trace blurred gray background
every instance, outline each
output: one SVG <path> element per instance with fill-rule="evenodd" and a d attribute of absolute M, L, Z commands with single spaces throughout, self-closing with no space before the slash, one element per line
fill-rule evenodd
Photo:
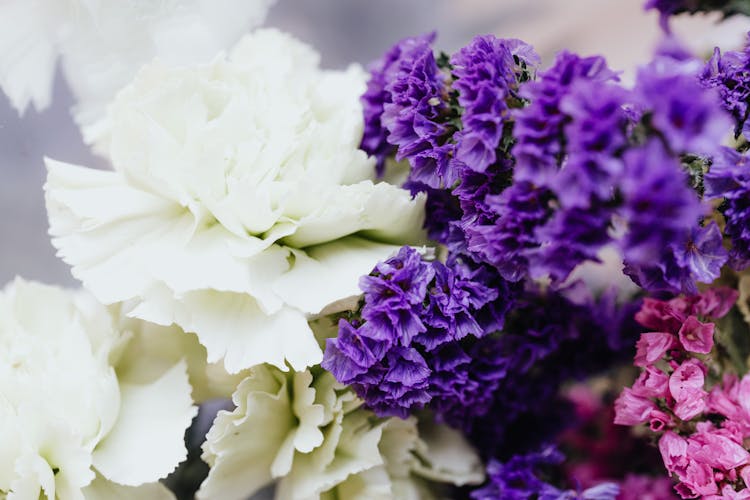
<path fill-rule="evenodd" d="M 476 34 L 494 33 L 499 36 L 520 38 L 534 45 L 548 66 L 558 49 L 565 48 L 585 54 L 604 54 L 612 67 L 631 75 L 635 65 L 645 61 L 660 36 L 656 13 L 644 13 L 641 9 L 642 0 L 352 0 L 278 0 L 265 23 L 290 32 L 319 49 L 326 67 L 342 67 L 351 62 L 367 63 L 376 58 L 400 37 L 438 29 L 438 48 L 451 51 L 467 43 Z M 49 242 L 42 190 L 45 176 L 43 156 L 73 163 L 106 168 L 106 162 L 93 156 L 86 148 L 68 110 L 74 102 L 63 80 L 58 74 L 52 106 L 39 114 L 32 107 L 20 118 L 0 92 L 0 286 L 17 275 L 51 283 L 76 285 L 66 265 L 57 259 Z M 718 26 L 713 18 L 681 18 L 674 28 L 695 50 L 706 52 L 715 44 L 728 48 L 737 47 L 750 27 L 748 20 L 739 18 Z"/>

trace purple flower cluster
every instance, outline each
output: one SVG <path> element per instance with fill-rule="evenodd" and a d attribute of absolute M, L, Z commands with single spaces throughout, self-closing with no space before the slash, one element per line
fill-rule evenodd
<path fill-rule="evenodd" d="M 597 250 L 609 240 L 607 230 L 610 214 L 606 202 L 612 195 L 613 183 L 611 179 L 619 169 L 616 162 L 611 161 L 610 156 L 625 144 L 626 121 L 623 106 L 622 93 L 606 83 L 615 77 L 601 58 L 583 58 L 567 53 L 561 53 L 555 64 L 536 81 L 525 84 L 521 89 L 520 95 L 529 101 L 529 106 L 516 110 L 513 134 L 516 142 L 512 151 L 516 161 L 513 173 L 514 185 L 487 200 L 491 214 L 480 224 L 470 220 L 463 221 L 469 250 L 499 268 L 506 279 L 519 280 L 529 274 L 536 276 L 550 275 L 555 280 L 562 281 L 577 264 L 587 259 L 595 259 Z M 597 86 L 590 89 L 586 83 Z"/>
<path fill-rule="evenodd" d="M 724 233 L 730 238 L 732 246 L 729 254 L 731 265 L 738 270 L 742 270 L 750 265 L 750 227 L 747 222 L 750 218 L 750 164 L 746 155 L 729 148 L 723 148 L 720 154 L 715 156 L 709 172 L 705 176 L 706 197 L 723 199 L 723 203 L 720 209 L 725 219 Z"/>
<path fill-rule="evenodd" d="M 563 100 L 582 82 L 603 82 L 615 80 L 617 75 L 608 68 L 604 59 L 600 57 L 583 58 L 567 52 L 562 52 L 557 57 L 553 66 L 539 76 L 538 80 L 527 83 L 521 88 L 521 95 L 529 101 L 529 105 L 515 112 L 514 136 L 517 141 L 513 151 L 517 163 L 514 175 L 515 181 L 529 181 L 539 185 L 547 185 L 551 178 L 555 177 L 565 157 L 565 147 L 566 141 L 564 129 L 570 117 L 561 109 Z M 578 107 L 572 104 L 571 108 Z"/>
<path fill-rule="evenodd" d="M 470 44 L 463 48 L 451 58 L 454 79 L 453 87 L 458 93 L 458 103 L 464 108 L 461 117 L 462 128 L 455 136 L 456 147 L 455 158 L 463 166 L 478 172 L 483 172 L 497 161 L 497 151 L 510 115 L 509 99 L 520 99 L 517 94 L 519 75 L 523 75 L 526 68 L 536 68 L 540 63 L 540 58 L 528 45 L 518 40 L 499 39 L 491 35 L 475 37 Z"/>
<path fill-rule="evenodd" d="M 604 483 L 587 489 L 583 491 L 561 490 L 549 483 L 543 478 L 546 470 L 560 465 L 564 459 L 563 455 L 552 446 L 547 446 L 538 451 L 514 456 L 504 463 L 493 459 L 487 467 L 488 480 L 486 485 L 472 492 L 470 497 L 474 500 L 493 500 L 497 499 L 518 500 L 615 500 L 619 493 L 619 487 L 613 483 Z"/>
<path fill-rule="evenodd" d="M 713 91 L 702 88 L 697 77 L 694 61 L 672 56 L 660 55 L 650 64 L 639 71 L 636 84 L 636 101 L 642 113 L 641 123 L 650 139 L 625 154 L 626 174 L 621 183 L 624 205 L 622 213 L 629 230 L 621 242 L 626 265 L 625 272 L 640 286 L 651 291 L 697 293 L 696 281 L 709 283 L 719 276 L 720 267 L 727 261 L 720 232 L 714 223 L 698 225 L 707 210 L 698 198 L 681 166 L 682 155 L 695 153 L 709 157 L 720 151 L 719 144 L 731 126 Z"/>
<path fill-rule="evenodd" d="M 488 269 L 457 262 L 447 266 L 439 262 L 425 262 L 416 250 L 404 246 L 396 256 L 378 264 L 370 275 L 362 278 L 360 285 L 364 292 L 364 302 L 356 318 L 340 321 L 338 338 L 327 341 L 323 364 L 340 382 L 351 385 L 370 407 L 379 414 L 404 416 L 434 399 L 438 410 L 449 411 L 453 402 L 477 412 L 488 405 L 477 402 L 486 396 L 488 383 L 498 377 L 492 363 L 472 356 L 475 351 L 484 349 L 483 336 L 502 327 L 503 318 L 512 301 L 512 292 L 501 279 L 492 280 L 492 273 Z M 469 336 L 478 343 L 465 348 L 457 342 Z M 486 370 L 477 368 L 482 364 L 488 365 Z"/>
<path fill-rule="evenodd" d="M 750 124 L 748 120 L 750 97 L 750 45 L 746 45 L 744 51 L 728 51 L 722 55 L 719 47 L 715 48 L 713 55 L 706 65 L 701 75 L 701 82 L 708 88 L 716 88 L 721 96 L 721 100 L 725 109 L 730 112 L 735 121 L 735 137 L 742 135 L 750 141 Z"/>
<path fill-rule="evenodd" d="M 519 85 L 532 77 L 540 59 L 530 46 L 518 40 L 499 39 L 489 35 L 477 37 L 466 47 L 438 65 L 431 51 L 432 35 L 405 39 L 394 46 L 376 66 L 363 99 L 366 125 L 363 149 L 377 156 L 381 169 L 385 157 L 395 152 L 396 159 L 408 159 L 411 167 L 406 185 L 412 192 L 425 191 L 428 195 L 426 226 L 431 237 L 440 242 L 460 251 L 466 250 L 463 226 L 470 218 L 480 224 L 487 210 L 482 209 L 485 197 L 499 194 L 510 182 L 512 163 L 508 155 L 512 107 L 520 105 L 522 100 L 518 94 Z"/>
<path fill-rule="evenodd" d="M 695 293 L 698 282 L 712 282 L 726 258 L 717 226 L 701 222 L 708 209 L 700 201 L 701 187 L 690 182 L 704 174 L 685 164 L 688 155 L 708 165 L 731 124 L 719 104 L 718 86 L 735 114 L 747 115 L 744 90 L 733 84 L 743 79 L 737 55 L 714 61 L 715 72 L 701 71 L 703 66 L 669 38 L 654 60 L 639 70 L 634 89 L 619 86 L 618 78 L 601 57 L 582 57 L 563 51 L 550 69 L 535 77 L 539 56 L 524 42 L 480 36 L 451 57 L 441 56 L 439 65 L 431 49 L 434 35 L 405 39 L 395 46 L 375 69 L 365 100 L 368 151 L 375 153 L 384 140 L 395 147 L 395 159 L 408 158 L 411 166 L 407 188 L 428 193 L 426 226 L 430 235 L 453 253 L 493 266 L 509 282 L 549 277 L 554 287 L 563 282 L 580 263 L 597 260 L 601 248 L 615 242 L 621 249 L 627 274 L 640 286 L 651 291 Z"/>
<path fill-rule="evenodd" d="M 447 168 L 447 156 L 440 158 L 436 151 L 443 151 L 442 145 L 451 132 L 442 119 L 447 107 L 445 77 L 438 67 L 432 49 L 435 33 L 403 39 L 388 51 L 381 60 L 373 65 L 367 89 L 362 98 L 365 122 L 365 128 L 361 148 L 378 159 L 378 173 L 383 174 L 385 158 L 394 151 L 397 160 L 408 159 L 413 169 L 412 176 L 439 187 L 440 182 L 451 182 Z"/>

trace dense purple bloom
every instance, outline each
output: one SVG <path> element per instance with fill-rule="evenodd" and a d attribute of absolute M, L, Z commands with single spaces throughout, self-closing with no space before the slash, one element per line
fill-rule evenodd
<path fill-rule="evenodd" d="M 485 200 L 497 215 L 495 220 L 490 224 L 482 224 L 472 221 L 464 222 L 463 227 L 467 240 L 467 247 L 469 251 L 496 267 L 504 278 L 510 281 L 518 281 L 527 276 L 529 264 L 528 251 L 536 248 L 541 245 L 535 232 L 549 220 L 552 213 L 550 205 L 553 195 L 549 190 L 538 188 L 528 182 L 516 182 L 500 194 L 486 197 Z"/>
<path fill-rule="evenodd" d="M 493 459 L 487 466 L 488 481 L 485 486 L 472 492 L 471 498 L 475 500 L 492 500 L 501 498 L 511 500 L 524 500 L 537 498 L 547 484 L 539 477 L 541 469 L 561 464 L 564 458 L 562 454 L 553 447 L 549 446 L 537 452 L 514 456 L 504 463 Z"/>
<path fill-rule="evenodd" d="M 722 265 L 728 261 L 728 255 L 722 244 L 722 235 L 715 222 L 711 222 L 702 227 L 693 227 L 686 239 L 668 244 L 660 253 L 654 262 L 639 265 L 626 261 L 624 271 L 637 284 L 644 289 L 654 292 L 664 292 L 694 294 L 698 293 L 696 281 L 704 283 L 710 283 L 719 277 Z"/>
<path fill-rule="evenodd" d="M 619 487 L 612 483 L 601 484 L 578 492 L 571 490 L 561 490 L 546 481 L 545 477 L 547 472 L 554 469 L 563 462 L 564 456 L 552 446 L 547 446 L 538 451 L 525 454 L 515 455 L 504 463 L 497 460 L 491 460 L 487 467 L 488 480 L 486 485 L 472 492 L 470 497 L 475 500 L 494 500 L 498 499 L 517 500 L 615 500 L 619 492 Z"/>
<path fill-rule="evenodd" d="M 541 246 L 528 252 L 529 266 L 529 275 L 534 278 L 548 276 L 556 283 L 561 283 L 567 278 L 576 266 L 587 260 L 598 261 L 597 252 L 611 240 L 608 230 L 613 210 L 601 203 L 586 208 L 575 208 L 558 210 L 545 225 L 535 232 Z"/>
<path fill-rule="evenodd" d="M 395 152 L 395 147 L 387 142 L 387 131 L 381 121 L 385 103 L 392 101 L 390 93 L 387 89 L 388 85 L 394 78 L 402 64 L 402 59 L 408 59 L 414 56 L 412 47 L 421 47 L 425 44 L 431 44 L 434 40 L 436 34 L 432 33 L 414 37 L 409 37 L 400 41 L 388 50 L 381 59 L 372 64 L 370 68 L 370 78 L 367 85 L 367 89 L 362 98 L 365 127 L 361 147 L 364 151 L 377 158 L 377 174 L 382 175 L 386 157 Z"/>
<path fill-rule="evenodd" d="M 652 140 L 642 147 L 628 151 L 625 156 L 626 174 L 621 184 L 624 206 L 621 213 L 628 225 L 628 230 L 621 242 L 625 263 L 625 272 L 637 284 L 646 290 L 676 293 L 697 293 L 696 281 L 710 283 L 720 275 L 720 267 L 727 261 L 727 252 L 723 249 L 721 234 L 714 222 L 701 228 L 698 224 L 705 211 L 695 192 L 689 187 L 687 177 L 676 160 L 668 154 L 659 141 Z"/>
<path fill-rule="evenodd" d="M 486 208 L 477 216 L 464 218 L 462 222 L 469 251 L 498 268 L 506 279 L 517 281 L 529 275 L 535 277 L 549 275 L 555 281 L 563 281 L 576 265 L 587 259 L 594 259 L 598 251 L 610 238 L 607 231 L 612 213 L 606 203 L 613 195 L 617 177 L 622 172 L 622 162 L 616 156 L 626 144 L 627 117 L 624 108 L 626 93 L 610 83 L 615 77 L 601 58 L 580 58 L 568 53 L 562 53 L 552 68 L 541 75 L 538 81 L 527 83 L 521 87 L 520 95 L 530 100 L 530 105 L 515 112 L 514 134 L 517 143 L 513 150 L 517 160 L 513 172 L 514 184 L 499 194 L 486 196 L 482 201 Z"/>
<path fill-rule="evenodd" d="M 489 457 L 506 456 L 510 453 L 528 450 L 561 430 L 570 419 L 564 415 L 569 409 L 559 396 L 561 385 L 570 380 L 579 380 L 612 366 L 613 362 L 633 356 L 635 340 L 642 330 L 632 318 L 639 304 L 617 305 L 615 293 L 606 293 L 596 301 L 590 298 L 586 289 L 569 289 L 564 292 L 528 293 L 517 299 L 515 309 L 506 317 L 506 324 L 491 351 L 486 351 L 484 356 L 505 372 L 492 387 L 496 387 L 491 408 L 484 413 L 463 420 L 461 427 L 484 456 Z"/>
<path fill-rule="evenodd" d="M 499 39 L 491 35 L 475 37 L 470 44 L 463 48 L 451 58 L 455 80 L 452 87 L 458 92 L 458 102 L 464 109 L 461 119 L 463 127 L 456 137 L 456 159 L 473 170 L 483 172 L 497 160 L 496 152 L 503 134 L 503 128 L 510 115 L 507 99 L 511 97 L 517 97 L 518 76 L 525 71 L 533 72 L 540 62 L 540 58 L 530 46 L 518 40 Z"/>
<path fill-rule="evenodd" d="M 424 226 L 427 231 L 429 238 L 452 249 L 456 248 L 460 249 L 464 247 L 464 233 L 460 226 L 460 221 L 464 213 L 459 198 L 446 189 L 438 189 L 426 188 L 427 197 L 425 207 L 426 216 Z"/>
<path fill-rule="evenodd" d="M 513 150 L 517 162 L 514 174 L 515 181 L 527 180 L 539 185 L 544 185 L 550 176 L 555 174 L 565 155 L 564 145 L 565 140 L 563 131 L 568 118 L 560 108 L 562 99 L 570 92 L 571 87 L 582 80 L 605 81 L 615 79 L 617 75 L 608 68 L 604 59 L 600 57 L 583 58 L 567 52 L 562 52 L 557 57 L 554 65 L 539 76 L 538 80 L 527 83 L 520 88 L 520 95 L 529 101 L 529 105 L 515 112 L 514 136 L 517 142 Z"/>
<path fill-rule="evenodd" d="M 729 118 L 721 107 L 719 98 L 715 90 L 703 87 L 698 78 L 697 62 L 693 60 L 680 60 L 664 55 L 658 55 L 652 63 L 639 69 L 635 88 L 640 104 L 650 115 L 649 124 L 661 133 L 672 153 L 690 153 L 710 156 L 719 150 L 719 146 L 731 127 Z"/>
<path fill-rule="evenodd" d="M 609 81 L 601 81 L 580 79 L 560 101 L 560 109 L 568 118 L 564 129 L 567 157 L 562 169 L 555 177 L 552 186 L 563 208 L 586 208 L 593 204 L 611 199 L 624 168 L 620 155 L 628 145 L 627 131 L 630 124 L 626 111 L 630 96 L 625 90 Z"/>
<path fill-rule="evenodd" d="M 715 48 L 713 55 L 706 65 L 699 78 L 705 87 L 718 89 L 724 109 L 730 112 L 735 121 L 735 136 L 743 135 L 750 140 L 750 126 L 747 122 L 750 98 L 750 44 L 742 51 L 729 51 L 722 55 L 719 48 Z"/>
<path fill-rule="evenodd" d="M 361 278 L 360 286 L 364 293 L 365 305 L 362 310 L 362 318 L 370 323 L 372 329 L 380 332 L 381 337 L 395 343 L 399 341 L 406 345 L 418 334 L 427 330 L 420 316 L 428 285 L 434 276 L 434 269 L 428 264 L 423 262 L 419 253 L 408 247 L 403 247 L 396 256 L 379 263 L 370 275 Z"/>
<path fill-rule="evenodd" d="M 495 393 L 501 381 L 507 374 L 508 360 L 502 352 L 499 340 L 494 337 L 485 337 L 479 340 L 468 342 L 451 342 L 430 353 L 433 372 L 431 376 L 431 392 L 433 396 L 430 406 L 443 421 L 461 430 L 477 417 L 487 415 L 494 403 Z"/>
<path fill-rule="evenodd" d="M 489 268 L 455 257 L 446 265 L 439 262 L 424 262 L 417 250 L 404 246 L 397 255 L 378 264 L 370 275 L 362 278 L 360 285 L 364 292 L 364 299 L 357 318 L 340 321 L 338 338 L 328 339 L 322 365 L 342 383 L 350 384 L 371 409 L 382 415 L 396 415 L 404 417 L 412 410 L 423 406 L 435 396 L 440 408 L 453 408 L 453 399 L 466 402 L 486 396 L 488 387 L 484 384 L 492 375 L 483 375 L 485 369 L 476 367 L 486 363 L 481 359 L 478 366 L 473 359 L 464 370 L 466 377 L 445 381 L 445 370 L 451 370 L 463 364 L 466 353 L 471 357 L 472 347 L 459 347 L 458 342 L 466 338 L 479 339 L 501 327 L 514 291 Z"/>
<path fill-rule="evenodd" d="M 708 173 L 705 177 L 706 196 L 710 198 L 723 198 L 724 202 L 720 208 L 726 221 L 724 232 L 731 240 L 730 261 L 733 267 L 738 270 L 746 268 L 750 263 L 750 207 L 750 166 L 747 156 L 729 148 L 723 148 L 720 154 L 715 157 Z"/>
<path fill-rule="evenodd" d="M 620 185 L 624 203 L 621 213 L 628 225 L 628 230 L 621 244 L 625 260 L 635 265 L 650 265 L 657 262 L 663 250 L 671 245 L 680 245 L 687 237 L 688 233 L 698 222 L 705 211 L 696 194 L 688 184 L 688 180 L 677 159 L 668 153 L 660 141 L 653 139 L 641 147 L 632 149 L 625 153 L 626 173 Z"/>
<path fill-rule="evenodd" d="M 435 33 L 420 37 L 408 38 L 399 43 L 400 56 L 392 65 L 386 74 L 385 91 L 388 95 L 383 104 L 383 112 L 380 119 L 387 132 L 386 140 L 397 148 L 395 156 L 397 160 L 408 159 L 418 178 L 410 178 L 411 183 L 418 182 L 434 188 L 449 186 L 456 180 L 454 173 L 448 166 L 448 158 L 452 153 L 452 146 L 446 143 L 454 131 L 447 123 L 445 115 L 449 110 L 447 99 L 446 78 L 438 66 L 431 45 L 435 37 Z"/>

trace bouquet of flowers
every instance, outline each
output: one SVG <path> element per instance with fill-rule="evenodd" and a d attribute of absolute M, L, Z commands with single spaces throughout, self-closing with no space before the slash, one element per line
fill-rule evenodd
<path fill-rule="evenodd" d="M 0 499 L 244 499 L 263 492 L 280 500 L 464 498 L 478 500 L 750 499 L 750 72 L 750 47 L 716 51 L 706 61 L 691 53 L 668 31 L 671 15 L 719 10 L 726 16 L 750 14 L 748 1 L 650 0 L 645 8 L 659 10 L 665 39 L 629 84 L 600 56 L 584 57 L 564 50 L 544 65 L 532 46 L 520 40 L 479 35 L 453 54 L 440 51 L 436 32 L 399 40 L 368 69 L 322 70 L 315 49 L 274 28 L 260 28 L 270 1 L 226 0 L 218 11 L 210 2 L 9 2 L 0 5 L 0 84 L 16 108 L 47 106 L 56 59 L 79 102 L 74 114 L 86 140 L 112 167 L 105 171 L 47 159 L 46 203 L 52 244 L 83 287 L 73 291 L 16 278 L 0 292 Z M 139 29 L 124 34 L 127 18 Z"/>

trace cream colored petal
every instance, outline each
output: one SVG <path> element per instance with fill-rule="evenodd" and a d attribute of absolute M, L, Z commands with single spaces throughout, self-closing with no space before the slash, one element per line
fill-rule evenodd
<path fill-rule="evenodd" d="M 276 499 L 312 498 L 342 482 L 348 477 L 383 464 L 378 446 L 382 433 L 382 426 L 369 422 L 372 416 L 369 412 L 355 411 L 346 415 L 341 422 L 339 431 L 334 435 L 326 435 L 326 443 L 330 445 L 335 444 L 334 460 L 327 464 L 325 460 L 326 449 L 316 450 L 311 453 L 296 455 L 294 466 L 289 474 L 279 482 L 276 492 Z"/>
<path fill-rule="evenodd" d="M 280 276 L 274 284 L 274 290 L 282 297 L 285 302 L 307 313 L 317 314 L 326 306 L 340 300 L 350 298 L 361 294 L 358 284 L 361 276 L 369 274 L 378 262 L 398 252 L 399 246 L 378 243 L 358 237 L 348 237 L 334 242 L 309 248 L 305 251 L 292 250 L 296 260 L 288 271 Z"/>
<path fill-rule="evenodd" d="M 430 422 L 419 428 L 419 437 L 424 446 L 419 452 L 421 459 L 414 462 L 413 471 L 425 478 L 435 481 L 455 484 L 460 486 L 468 484 L 481 484 L 484 480 L 484 470 L 481 460 L 476 451 L 466 440 L 460 432 L 447 426 Z"/>
<path fill-rule="evenodd" d="M 290 403 L 286 376 L 275 369 L 262 365 L 252 369 L 250 376 L 241 383 L 232 398 L 237 408 L 233 412 L 221 411 L 216 418 L 203 446 L 203 458 L 211 467 L 209 474 L 197 494 L 197 498 L 209 500 L 218 499 L 231 500 L 247 498 L 272 480 L 271 468 L 281 445 L 297 424 Z"/>
<path fill-rule="evenodd" d="M 57 53 L 56 47 L 59 25 L 64 21 L 58 6 L 42 0 L 5 0 L 0 3 L 0 87 L 8 97 L 12 105 L 20 114 L 24 113 L 29 104 L 33 104 L 37 111 L 43 111 L 50 103 Z"/>
<path fill-rule="evenodd" d="M 121 408 L 115 427 L 99 444 L 93 454 L 93 463 L 97 470 L 106 478 L 124 485 L 133 486 L 156 481 L 173 471 L 180 462 L 185 459 L 187 452 L 183 441 L 185 431 L 197 413 L 197 408 L 192 405 L 185 363 L 181 361 L 150 385 L 121 384 Z"/>
<path fill-rule="evenodd" d="M 196 335 L 186 333 L 177 326 L 162 326 L 148 322 L 129 318 L 122 318 L 122 328 L 131 334 L 131 338 L 118 358 L 116 364 L 118 379 L 122 382 L 133 384 L 142 384 L 150 382 L 158 378 L 184 358 L 186 362 L 193 400 L 198 403 L 215 398 L 229 398 L 241 381 L 247 376 L 247 372 L 231 375 L 225 371 L 222 362 L 207 364 L 205 348 L 199 343 Z"/>
<path fill-rule="evenodd" d="M 296 232 L 282 240 L 288 245 L 300 248 L 330 241 L 356 233 L 361 233 L 370 239 L 398 244 L 420 244 L 426 242 L 423 227 L 425 197 L 421 195 L 413 200 L 407 190 L 385 183 L 374 184 L 370 181 L 363 181 L 357 184 L 317 190 L 313 186 L 300 185 L 296 193 L 289 197 L 299 206 L 286 208 L 293 213 L 309 214 L 300 219 Z"/>
<path fill-rule="evenodd" d="M 83 489 L 84 500 L 174 500 L 175 496 L 168 488 L 161 483 L 157 482 L 144 484 L 139 486 L 125 486 L 109 481 L 98 474 L 96 478 L 89 486 Z"/>
<path fill-rule="evenodd" d="M 106 139 L 109 124 L 103 119 L 106 107 L 114 95 L 132 79 L 141 66 L 156 58 L 170 65 L 194 64 L 208 62 L 218 53 L 229 48 L 241 35 L 262 23 L 272 0 L 181 0 L 177 2 L 97 2 L 97 9 L 85 17 L 80 17 L 74 32 L 64 39 L 61 46 L 64 74 L 78 102 L 74 114 L 88 144 Z"/>
<path fill-rule="evenodd" d="M 130 186 L 119 173 L 99 171 L 48 160 L 48 180 L 45 187 L 51 235 L 61 257 L 73 267 L 72 272 L 101 302 L 112 303 L 137 297 L 161 282 L 176 293 L 206 288 L 253 294 L 266 311 L 272 312 L 281 308 L 281 302 L 265 283 L 287 270 L 287 251 L 254 238 L 240 239 L 218 225 L 196 227 L 198 222 L 191 213 L 173 202 Z"/>
<path fill-rule="evenodd" d="M 223 359 L 227 372 L 234 373 L 261 363 L 269 363 L 283 370 L 287 369 L 286 361 L 297 371 L 316 364 L 322 360 L 322 352 L 302 312 L 286 307 L 271 315 L 266 315 L 252 298 L 244 294 L 204 290 L 185 294 L 174 305 L 176 322 L 186 331 L 195 332 L 207 351 L 209 363 Z"/>

